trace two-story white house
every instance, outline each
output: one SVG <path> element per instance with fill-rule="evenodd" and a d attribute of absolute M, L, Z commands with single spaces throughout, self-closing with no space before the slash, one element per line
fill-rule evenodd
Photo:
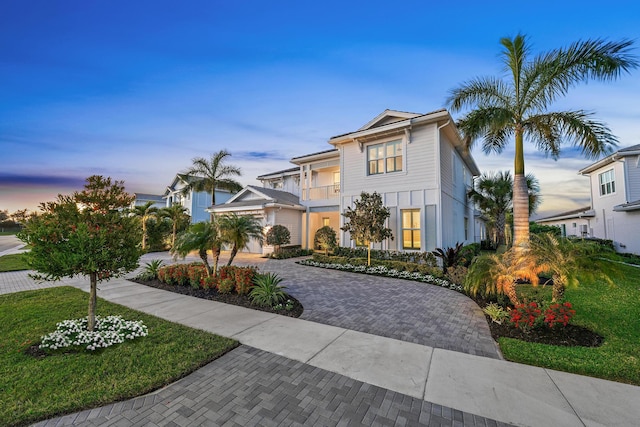
<path fill-rule="evenodd" d="M 180 204 L 187 209 L 187 213 L 191 216 L 191 223 L 203 222 L 210 220 L 210 214 L 207 210 L 211 205 L 211 194 L 205 191 L 195 192 L 191 190 L 184 194 L 183 193 L 184 188 L 191 182 L 200 178 L 183 174 L 177 174 L 171 183 L 166 189 L 164 195 L 162 196 L 165 201 L 165 206 L 169 207 L 176 203 Z M 225 190 L 215 190 L 216 203 L 223 203 L 232 197 L 231 193 Z"/>
<path fill-rule="evenodd" d="M 640 254 L 640 143 L 620 150 L 580 170 L 578 174 L 589 177 L 591 206 L 535 220 L 540 224 L 557 226 L 561 228 L 563 236 L 590 237 L 612 240 L 617 251 Z"/>
<path fill-rule="evenodd" d="M 461 140 L 452 118 L 445 109 L 423 114 L 386 110 L 359 129 L 329 139 L 332 149 L 296 157 L 290 161 L 297 167 L 259 176 L 263 189 L 249 186 L 223 204 L 218 204 L 209 210 L 215 213 L 234 212 L 255 215 L 262 219 L 266 228 L 285 221 L 291 225 L 292 244 L 312 249 L 315 232 L 324 225 L 329 226 L 336 230 L 341 246 L 356 246 L 347 233 L 340 230 L 344 223 L 343 213 L 364 192 L 378 192 L 391 213 L 388 223 L 395 238 L 378 244 L 376 248 L 405 251 L 430 251 L 438 247 L 454 246 L 458 242 L 470 243 L 479 240 L 484 226 L 467 197 L 474 177 L 481 173 Z M 251 243 L 251 250 L 255 251 L 258 246 Z M 263 248 L 264 253 L 271 248 Z"/>
<path fill-rule="evenodd" d="M 579 174 L 590 177 L 591 201 L 595 216 L 591 223 L 592 235 L 599 238 L 612 240 L 617 251 L 640 254 L 640 144 L 620 149 L 620 150 L 582 169 Z"/>

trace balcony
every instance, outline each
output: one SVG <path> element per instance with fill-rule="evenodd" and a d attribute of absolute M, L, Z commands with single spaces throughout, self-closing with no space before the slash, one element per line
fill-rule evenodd
<path fill-rule="evenodd" d="M 313 200 L 320 200 L 339 199 L 340 193 L 340 183 L 326 186 L 307 188 L 302 188 L 302 201 Z"/>

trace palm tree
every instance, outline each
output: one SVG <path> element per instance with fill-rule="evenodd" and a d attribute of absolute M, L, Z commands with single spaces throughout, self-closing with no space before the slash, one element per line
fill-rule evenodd
<path fill-rule="evenodd" d="M 144 204 L 145 205 L 134 206 L 130 211 L 133 215 L 140 218 L 142 225 L 142 250 L 145 251 L 146 249 L 147 233 L 147 221 L 151 218 L 156 216 L 158 212 L 158 208 L 153 206 L 155 202 L 149 201 Z"/>
<path fill-rule="evenodd" d="M 601 280 L 611 286 L 615 283 L 611 278 L 616 276 L 616 270 L 611 262 L 602 258 L 602 248 L 593 242 L 582 241 L 574 242 L 566 238 L 555 236 L 550 233 L 533 234 L 530 244 L 529 252 L 536 261 L 536 267 L 539 273 L 551 274 L 552 286 L 552 298 L 554 302 L 562 300 L 564 296 L 564 291 L 567 286 L 577 286 L 584 277 Z"/>
<path fill-rule="evenodd" d="M 237 167 L 225 164 L 225 159 L 232 155 L 224 149 L 212 155 L 209 159 L 198 157 L 192 159 L 192 166 L 184 172 L 185 175 L 196 177 L 196 179 L 189 180 L 188 184 L 182 190 L 185 195 L 190 191 L 205 191 L 211 194 L 212 206 L 216 204 L 215 195 L 215 189 L 221 189 L 236 193 L 244 187 L 238 182 L 231 178 L 237 176 L 241 176 L 241 170 Z"/>
<path fill-rule="evenodd" d="M 223 243 L 222 237 L 217 223 L 213 222 L 200 222 L 190 226 L 188 230 L 178 235 L 175 246 L 171 249 L 171 253 L 176 257 L 184 258 L 192 251 L 197 251 L 207 270 L 208 276 L 216 276 L 221 247 Z M 207 252 L 211 248 L 214 263 L 213 267 L 208 263 Z"/>
<path fill-rule="evenodd" d="M 467 194 L 470 198 L 478 207 L 481 212 L 488 220 L 488 224 L 494 231 L 494 241 L 498 246 L 506 244 L 506 240 L 507 216 L 513 208 L 513 180 L 509 171 L 501 172 L 495 173 L 484 173 L 480 178 L 475 181 L 474 188 Z M 541 200 L 539 194 L 539 187 L 538 180 L 531 174 L 526 174 L 526 180 L 528 197 L 529 215 L 535 211 Z"/>
<path fill-rule="evenodd" d="M 171 247 L 175 246 L 175 244 L 178 228 L 184 227 L 184 224 L 187 224 L 189 219 L 188 210 L 179 203 L 175 203 L 169 207 L 163 208 L 159 211 L 160 216 L 164 218 L 168 218 L 172 223 L 172 242 Z"/>
<path fill-rule="evenodd" d="M 233 213 L 224 215 L 219 218 L 220 223 L 220 227 L 224 240 L 228 243 L 232 244 L 232 248 L 227 266 L 231 265 L 238 251 L 245 248 L 251 239 L 257 239 L 262 243 L 263 239 L 262 226 L 260 221 L 252 215 L 239 215 Z"/>
<path fill-rule="evenodd" d="M 618 141 L 606 125 L 593 119 L 591 113 L 583 110 L 565 111 L 549 111 L 551 104 L 576 84 L 593 80 L 610 81 L 638 66 L 638 61 L 630 52 L 633 41 L 608 42 L 600 39 L 581 41 L 571 44 L 567 49 L 555 49 L 530 59 L 530 46 L 526 37 L 519 34 L 513 38 L 502 38 L 500 42 L 504 48 L 502 57 L 509 79 L 492 77 L 476 78 L 451 91 L 447 102 L 451 110 L 455 112 L 467 108 L 472 109 L 460 121 L 458 125 L 468 146 L 483 137 L 482 149 L 486 153 L 501 153 L 513 136 L 515 140 L 514 178 L 514 243 L 519 248 L 527 247 L 529 240 L 529 214 L 524 161 L 524 142 L 525 138 L 546 154 L 555 159 L 559 158 L 562 143 L 568 142 L 581 149 L 583 155 L 594 158 L 611 151 Z"/>

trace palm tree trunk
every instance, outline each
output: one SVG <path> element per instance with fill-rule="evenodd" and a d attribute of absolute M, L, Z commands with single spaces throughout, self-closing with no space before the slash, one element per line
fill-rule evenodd
<path fill-rule="evenodd" d="M 506 244 L 505 237 L 505 229 L 506 221 L 504 211 L 496 216 L 495 227 L 495 238 L 497 246 L 500 246 Z"/>
<path fill-rule="evenodd" d="M 527 247 L 529 240 L 529 203 L 528 190 L 525 173 L 524 162 L 523 132 L 522 128 L 518 126 L 515 132 L 515 148 L 516 150 L 514 164 L 513 204 L 514 226 L 514 246 L 518 252 Z"/>
<path fill-rule="evenodd" d="M 230 266 L 232 263 L 238 251 L 238 246 L 234 244 L 230 253 L 230 256 L 227 266 Z"/>
<path fill-rule="evenodd" d="M 505 294 L 509 299 L 512 305 L 515 306 L 520 304 L 515 287 L 515 283 L 513 281 L 512 283 L 506 286 L 504 286 L 504 292 Z"/>
<path fill-rule="evenodd" d="M 175 245 L 175 241 L 177 232 L 177 220 L 175 220 L 173 221 L 172 232 L 172 249 Z"/>
<path fill-rule="evenodd" d="M 95 315 L 97 304 L 97 273 L 93 272 L 89 274 L 90 280 L 90 294 L 88 310 L 88 316 L 87 331 L 93 331 L 95 326 Z"/>
<path fill-rule="evenodd" d="M 212 269 L 208 262 L 206 250 L 199 250 L 199 255 L 203 262 L 206 268 L 208 277 L 211 277 L 212 273 Z"/>
<path fill-rule="evenodd" d="M 217 275 L 218 266 L 221 249 L 218 247 L 214 246 L 213 248 L 212 246 L 213 267 L 213 276 L 216 277 Z"/>
<path fill-rule="evenodd" d="M 146 222 L 144 216 L 142 219 L 142 227 L 143 231 L 142 242 L 142 250 L 145 251 L 146 249 L 146 239 L 147 235 L 146 230 Z"/>

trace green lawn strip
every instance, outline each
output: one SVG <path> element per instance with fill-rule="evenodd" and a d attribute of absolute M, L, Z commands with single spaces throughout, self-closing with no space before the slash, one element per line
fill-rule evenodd
<path fill-rule="evenodd" d="M 29 268 L 24 259 L 23 254 L 19 253 L 20 254 L 15 254 L 5 255 L 0 257 L 0 272 L 8 272 L 12 271 L 25 270 Z"/>
<path fill-rule="evenodd" d="M 640 307 L 638 303 L 640 295 L 640 268 L 621 265 L 622 274 L 613 287 L 600 282 L 583 282 L 576 288 L 569 288 L 566 292 L 566 299 L 573 304 L 576 314 L 572 323 L 589 328 L 605 338 L 604 344 L 598 348 L 564 347 L 530 343 L 508 338 L 501 338 L 498 343 L 507 360 L 568 372 L 633 384 L 640 385 Z"/>
<path fill-rule="evenodd" d="M 25 355 L 24 350 L 40 340 L 41 336 L 53 331 L 57 322 L 86 316 L 88 294 L 72 287 L 59 287 L 43 290 L 22 292 L 0 296 L 0 426 L 21 425 L 115 402 L 147 393 L 177 380 L 239 345 L 236 341 L 173 323 L 99 299 L 97 313 L 101 315 L 121 315 L 128 320 L 142 320 L 148 328 L 150 335 L 93 353 L 58 354 L 41 359 Z"/>

